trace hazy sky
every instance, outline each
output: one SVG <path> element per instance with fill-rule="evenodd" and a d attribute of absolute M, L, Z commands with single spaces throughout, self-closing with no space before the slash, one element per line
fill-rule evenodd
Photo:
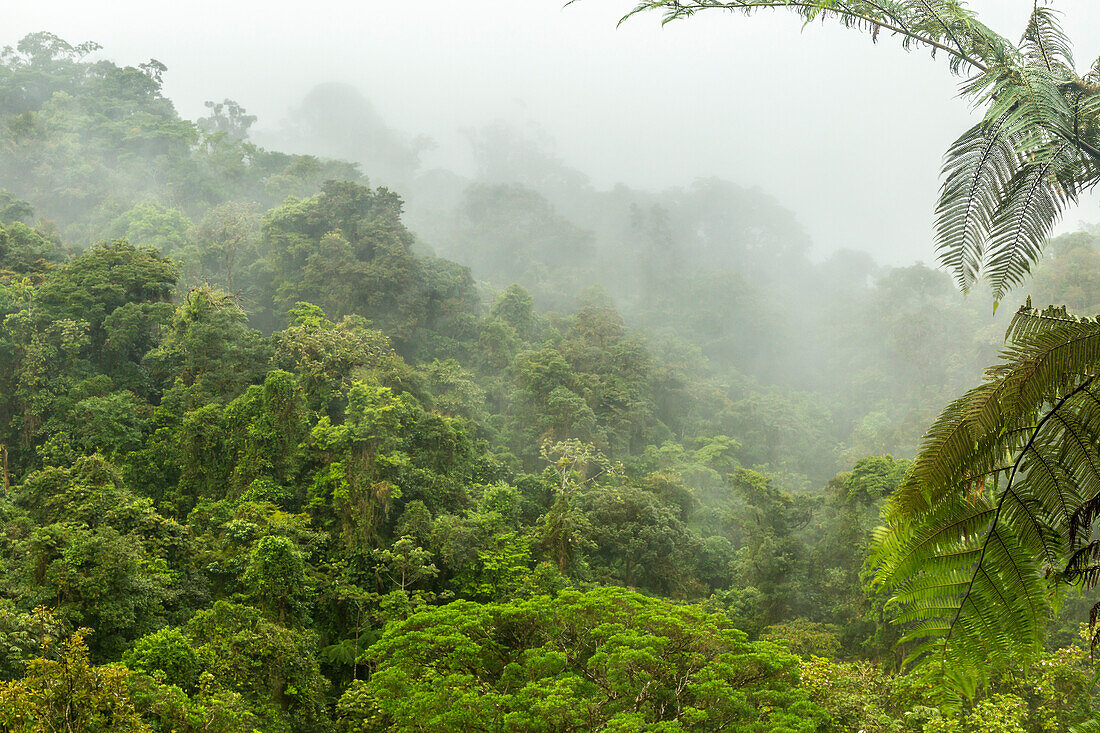
<path fill-rule="evenodd" d="M 205 99 L 233 98 L 261 118 L 257 126 L 274 126 L 317 82 L 340 81 L 359 87 L 390 125 L 412 136 L 426 133 L 440 145 L 428 162 L 459 169 L 466 165 L 461 130 L 501 119 L 541 129 L 555 141 L 555 152 L 602 187 L 619 182 L 650 190 L 685 184 L 700 176 L 718 176 L 768 191 L 796 213 L 822 253 L 844 246 L 870 250 L 881 260 L 898 264 L 931 259 L 930 224 L 942 153 L 972 117 L 942 59 L 931 60 L 925 52 L 905 53 L 888 37 L 873 46 L 867 37 L 831 24 L 805 28 L 791 13 L 775 12 L 752 17 L 712 13 L 660 28 L 656 16 L 640 16 L 616 30 L 616 21 L 633 0 L 585 0 L 563 9 L 561 0 L 284 1 L 155 3 L 120 0 L 104 3 L 43 0 L 8 4 L 0 13 L 0 45 L 11 44 L 30 31 L 48 30 L 74 42 L 93 39 L 104 46 L 103 55 L 125 65 L 156 58 L 167 65 L 166 90 L 185 117 L 201 116 Z M 1094 0 L 1064 0 L 1058 3 L 1085 65 L 1100 53 L 1100 10 Z M 985 0 L 972 2 L 987 24 L 1014 39 L 1021 31 L 1033 0 Z M 1067 218 L 1063 228 L 1100 218 L 1092 200 Z"/>

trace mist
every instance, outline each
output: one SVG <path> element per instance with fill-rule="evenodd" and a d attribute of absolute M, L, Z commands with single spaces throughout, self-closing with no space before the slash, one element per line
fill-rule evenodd
<path fill-rule="evenodd" d="M 955 96 L 959 80 L 927 52 L 870 40 L 829 23 L 806 26 L 783 14 L 712 15 L 664 26 L 644 14 L 617 27 L 623 9 L 612 3 L 481 2 L 461 6 L 432 2 L 407 6 L 367 5 L 276 6 L 260 17 L 239 6 L 150 11 L 132 5 L 123 26 L 74 4 L 20 9 L 6 29 L 44 27 L 74 43 L 89 40 L 102 45 L 84 61 L 137 65 L 152 57 L 167 67 L 156 82 L 182 119 L 272 152 L 267 179 L 235 183 L 239 170 L 182 194 L 177 183 L 144 191 L 145 168 L 121 169 L 115 188 L 95 195 L 17 185 L 30 163 L 12 166 L 10 189 L 59 225 L 62 239 L 83 248 L 107 235 L 147 240 L 191 263 L 180 285 L 234 285 L 234 270 L 217 266 L 203 239 L 221 199 L 247 201 L 253 216 L 290 196 L 309 196 L 325 178 L 350 179 L 399 194 L 416 255 L 468 267 L 485 308 L 518 284 L 544 313 L 568 314 L 600 302 L 644 338 L 657 359 L 717 385 L 758 421 L 786 420 L 803 409 L 823 409 L 787 448 L 759 446 L 753 461 L 821 482 L 865 452 L 912 454 L 935 407 L 978 378 L 1001 340 L 1012 306 L 996 311 L 985 293 L 963 295 L 933 269 L 931 223 L 943 150 L 977 115 Z M 260 279 L 242 293 L 256 327 L 272 332 L 287 322 Z M 1016 28 L 1026 22 L 1029 2 L 977 4 L 990 26 Z M 1100 31 L 1078 4 L 1068 4 L 1066 22 L 1085 47 Z M 169 236 L 138 222 L 157 209 L 176 228 L 197 227 Z M 1060 231 L 1075 231 L 1094 201 L 1063 217 Z M 216 147 L 203 175 L 219 176 Z M 280 173 L 286 153 L 300 157 Z M 170 163 L 157 178 L 178 176 Z M 764 390 L 771 405 L 753 405 Z M 1023 301 L 1027 285 L 1009 298 Z"/>
<path fill-rule="evenodd" d="M 274 142 L 313 89 L 334 82 L 353 88 L 381 120 L 405 139 L 423 142 L 422 166 L 475 176 L 469 133 L 497 122 L 521 132 L 604 191 L 618 183 L 652 192 L 688 185 L 697 178 L 719 177 L 745 187 L 758 187 L 792 211 L 810 236 L 815 259 L 847 247 L 870 252 L 881 263 L 931 262 L 931 219 L 942 153 L 975 114 L 954 96 L 958 81 L 924 51 L 906 53 L 895 43 L 875 43 L 827 23 L 803 28 L 796 18 L 765 14 L 751 20 L 719 13 L 661 28 L 654 17 L 642 16 L 615 27 L 627 5 L 602 0 L 568 5 L 538 0 L 469 2 L 271 4 L 260 14 L 250 5 L 203 2 L 172 8 L 122 1 L 105 14 L 73 1 L 7 7 L 0 44 L 11 44 L 30 31 L 47 29 L 73 42 L 93 39 L 104 46 L 102 56 L 133 65 L 154 57 L 168 66 L 164 89 L 185 118 L 202 116 L 204 101 L 232 98 L 258 117 L 254 139 Z M 986 23 L 1011 38 L 1021 33 L 1031 2 L 975 2 L 974 6 Z M 1064 3 L 1066 23 L 1084 56 L 1100 45 L 1100 25 L 1083 0 Z M 1094 200 L 1064 217 L 1063 231 L 1093 218 Z M 341 153 L 320 130 L 301 147 Z"/>

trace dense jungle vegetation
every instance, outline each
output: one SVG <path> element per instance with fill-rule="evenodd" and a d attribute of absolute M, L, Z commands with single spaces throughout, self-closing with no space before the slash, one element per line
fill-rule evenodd
<path fill-rule="evenodd" d="M 183 120 L 161 90 L 165 66 L 154 60 L 133 68 L 98 59 L 97 48 L 37 32 L 0 54 L 0 731 L 927 731 L 1066 731 L 1091 719 L 1099 702 L 1085 597 L 1069 596 L 1046 625 L 1045 646 L 955 695 L 929 668 L 901 665 L 915 644 L 867 562 L 886 503 L 908 481 L 924 429 L 998 357 L 1008 318 L 991 319 L 989 302 L 960 295 L 949 275 L 923 265 L 885 269 L 864 253 L 839 252 L 818 263 L 794 217 L 761 192 L 716 179 L 665 192 L 595 189 L 585 177 L 505 128 L 488 127 L 471 138 L 478 176 L 421 168 L 416 142 L 387 127 L 352 90 L 323 86 L 303 101 L 285 147 L 302 150 L 316 140 L 318 155 L 276 152 L 251 140 L 252 115 L 228 99 L 197 121 Z M 1086 231 L 1056 239 L 1026 289 L 1039 302 L 1067 303 L 1075 312 L 1100 312 L 1100 235 Z"/>

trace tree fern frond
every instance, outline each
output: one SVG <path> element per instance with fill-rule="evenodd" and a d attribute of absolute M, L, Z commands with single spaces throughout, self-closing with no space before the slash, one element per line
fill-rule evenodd
<path fill-rule="evenodd" d="M 987 370 L 987 380 L 999 385 L 1006 411 L 1039 411 L 1042 406 L 1073 390 L 1084 381 L 1090 383 L 1100 363 L 1100 324 L 1091 320 L 1082 320 L 1046 330 L 1014 343 L 1002 352 L 1002 363 Z"/>
<path fill-rule="evenodd" d="M 1058 12 L 1041 4 L 1036 3 L 1020 43 L 1021 50 L 1032 60 L 1043 65 L 1052 73 L 1061 72 L 1072 74 L 1074 64 L 1071 45 L 1061 26 Z"/>
<path fill-rule="evenodd" d="M 1067 164 L 1063 156 L 1073 148 L 1067 143 L 1062 143 L 1049 156 L 1029 162 L 1016 172 L 999 202 L 992 222 L 986 274 L 992 288 L 995 302 L 1001 300 L 1008 289 L 1021 283 L 1039 257 L 1053 228 L 1066 206 L 1076 201 L 1076 191 L 1061 186 L 1057 175 L 1059 166 Z"/>
<path fill-rule="evenodd" d="M 1085 82 L 1095 82 L 1100 80 L 1100 57 L 1093 61 L 1093 62 L 1088 71 L 1083 78 Z"/>
<path fill-rule="evenodd" d="M 1012 342 L 1026 339 L 1030 335 L 1068 324 L 1076 324 L 1081 320 L 1069 313 L 1066 306 L 1049 306 L 1041 311 L 1031 307 L 1029 297 L 1028 304 L 1019 308 L 1009 325 L 1006 335 L 1006 341 Z"/>
<path fill-rule="evenodd" d="M 1067 561 L 1065 571 L 1067 575 L 1074 576 L 1087 572 L 1087 571 L 1100 565 L 1100 540 L 1093 540 L 1073 553 Z"/>
<path fill-rule="evenodd" d="M 1040 647 L 1057 582 L 1067 579 L 1085 583 L 1100 579 L 1091 556 L 1080 555 L 1076 567 L 1068 563 L 1080 549 L 1083 531 L 1100 513 L 1100 400 L 1091 387 L 1100 369 L 1100 324 L 1053 307 L 1041 312 L 1025 306 L 1014 317 L 1001 363 L 989 369 L 983 383 L 946 407 L 930 429 L 907 476 L 890 501 L 869 562 L 877 582 L 890 589 L 898 623 L 905 625 L 911 663 L 935 662 L 946 679 L 961 680 L 1033 655 Z"/>
<path fill-rule="evenodd" d="M 846 26 L 868 32 L 875 41 L 881 32 L 898 35 L 907 49 L 916 44 L 949 54 L 951 72 L 958 73 L 971 69 L 985 71 L 987 58 L 998 50 L 1012 45 L 979 22 L 963 3 L 953 0 L 643 0 L 621 19 L 620 23 L 640 13 L 653 11 L 662 14 L 662 24 L 692 16 L 704 10 L 741 11 L 747 13 L 769 8 L 780 8 L 795 12 L 807 23 L 820 18 L 836 19 Z"/>
<path fill-rule="evenodd" d="M 946 155 L 943 170 L 944 181 L 936 211 L 936 248 L 942 264 L 955 275 L 961 287 L 966 288 L 979 276 L 985 257 L 985 248 L 991 226 L 999 206 L 999 193 L 1007 187 L 1015 170 L 1016 155 L 1015 148 L 1004 132 L 1010 117 L 1006 114 L 991 122 L 984 121 L 974 126 L 953 143 Z"/>

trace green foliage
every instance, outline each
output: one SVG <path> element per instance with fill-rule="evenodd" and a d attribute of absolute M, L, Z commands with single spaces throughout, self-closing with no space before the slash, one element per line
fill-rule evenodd
<path fill-rule="evenodd" d="M 1028 287 L 1035 301 L 1041 303 L 1064 303 L 1070 312 L 1088 314 L 1100 313 L 1100 304 L 1094 297 L 1097 290 L 1097 278 L 1100 273 L 1100 254 L 1094 233 L 1090 230 L 1063 235 L 1051 240 L 1046 256 L 1039 264 Z"/>
<path fill-rule="evenodd" d="M 251 703 L 252 707 L 266 722 L 265 730 L 316 730 L 323 718 L 323 697 L 327 681 L 320 674 L 314 654 L 314 640 L 308 632 L 291 630 L 265 620 L 259 610 L 219 601 L 210 608 L 195 615 L 185 628 L 201 664 L 211 677 L 209 683 L 219 689 L 239 693 Z"/>
<path fill-rule="evenodd" d="M 282 625 L 298 623 L 308 619 L 308 608 L 307 601 L 309 593 L 305 562 L 302 554 L 288 537 L 268 536 L 260 538 L 253 549 L 242 580 L 248 588 L 257 606 Z"/>
<path fill-rule="evenodd" d="M 95 246 L 51 273 L 36 294 L 33 314 L 39 322 L 67 319 L 85 321 L 92 330 L 94 343 L 101 346 L 105 335 L 102 331 L 106 318 L 128 303 L 167 301 L 178 276 L 176 266 L 154 249 L 135 246 L 121 239 Z"/>
<path fill-rule="evenodd" d="M 796 599 L 798 595 L 797 588 L 805 575 L 807 558 L 797 537 L 798 532 L 809 523 L 812 510 L 807 496 L 797 497 L 778 489 L 768 477 L 745 469 L 737 469 L 733 476 L 733 488 L 745 499 L 745 513 L 739 520 L 746 540 L 738 556 L 739 570 L 747 586 L 755 587 L 763 593 L 762 606 L 763 621 L 768 625 L 797 613 Z"/>
<path fill-rule="evenodd" d="M 516 185 L 474 185 L 466 191 L 457 213 L 461 219 L 455 249 L 467 250 L 471 267 L 492 270 L 499 277 L 502 286 L 517 282 L 529 284 L 547 305 L 558 305 L 568 297 L 558 289 L 556 280 L 549 277 L 548 268 L 575 272 L 592 261 L 593 247 L 590 233 L 561 217 L 544 197 L 532 189 Z M 506 311 L 518 312 L 506 304 L 497 314 L 507 323 Z M 507 289 L 502 297 L 510 298 Z M 522 299 L 515 304 L 522 306 Z"/>
<path fill-rule="evenodd" d="M 882 457 L 869 457 L 858 460 L 850 472 L 845 475 L 838 488 L 841 498 L 845 503 L 868 504 L 889 496 L 896 490 L 901 483 L 909 466 L 908 461 L 897 461 L 891 455 Z"/>
<path fill-rule="evenodd" d="M 49 239 L 40 232 L 17 220 L 3 224 L 3 217 L 0 217 L 0 274 L 23 274 L 41 273 L 62 259 L 62 252 L 58 243 Z"/>
<path fill-rule="evenodd" d="M 804 619 L 795 620 L 770 626 L 764 629 L 760 637 L 763 640 L 782 644 L 801 657 L 834 657 L 840 649 L 840 642 L 834 630 L 818 623 L 809 622 Z"/>
<path fill-rule="evenodd" d="M 721 616 L 611 588 L 580 593 L 564 590 L 556 599 L 545 596 L 503 604 L 454 603 L 417 614 L 388 630 L 369 653 L 378 668 L 366 684 L 348 690 L 338 708 L 349 730 L 361 730 L 373 718 L 395 730 L 451 730 L 462 728 L 545 730 L 582 729 L 648 730 L 662 724 L 670 730 L 708 730 L 731 728 L 748 731 L 814 731 L 825 717 L 797 688 L 797 659 L 766 642 L 750 642 Z"/>
<path fill-rule="evenodd" d="M 246 315 L 228 294 L 213 289 L 201 288 L 189 292 L 184 302 L 178 307 L 170 329 L 156 348 L 147 353 L 145 360 L 151 370 L 168 384 L 173 383 L 188 390 L 189 398 L 201 404 L 209 400 L 227 400 L 239 393 L 244 386 L 258 379 L 270 357 L 270 351 L 264 339 L 246 326 Z"/>
<path fill-rule="evenodd" d="M 74 634 L 61 645 L 58 660 L 40 658 L 29 661 L 26 674 L 21 680 L 0 682 L 0 724 L 13 733 L 48 733 L 54 731 L 71 731 L 135 733 L 147 733 L 153 729 L 141 719 L 128 688 L 126 668 L 116 666 L 95 667 L 90 664 L 86 647 L 80 634 Z"/>
<path fill-rule="evenodd" d="M 189 640 L 177 627 L 167 627 L 138 639 L 123 657 L 124 663 L 132 670 L 149 674 L 160 674 L 167 683 L 177 686 L 186 691 L 193 691 L 198 683 L 201 670 L 198 657 Z"/>
<path fill-rule="evenodd" d="M 291 200 L 264 217 L 262 246 L 275 277 L 269 289 L 270 308 L 283 313 L 295 302 L 309 299 L 338 317 L 353 313 L 367 318 L 384 329 L 398 345 L 407 351 L 414 348 L 418 329 L 444 327 L 447 322 L 472 303 L 472 281 L 465 272 L 447 273 L 417 258 L 412 251 L 413 236 L 400 221 L 403 204 L 400 197 L 384 188 L 372 190 L 351 182 L 328 181 L 317 196 L 303 200 Z"/>
<path fill-rule="evenodd" d="M 405 143 L 367 107 L 341 112 L 330 88 L 292 116 L 303 129 L 324 129 L 407 185 L 411 211 L 393 190 L 368 187 L 354 164 L 262 150 L 247 139 L 254 117 L 228 99 L 195 124 L 180 119 L 161 91 L 162 63 L 122 69 L 46 33 L 0 55 L 0 192 L 0 569 L 8 592 L 0 602 L 0 674 L 12 730 L 51 730 L 21 710 L 62 705 L 91 717 L 83 729 L 208 731 L 529 730 L 1067 730 L 1092 714 L 1094 668 L 1067 624 L 1092 598 L 1067 600 L 1046 651 L 1039 633 L 1063 576 L 1094 580 L 1093 324 L 1060 312 L 1020 314 L 1002 367 L 947 411 L 915 463 L 907 462 L 930 407 L 964 385 L 994 350 L 995 335 L 942 275 L 922 266 L 886 270 L 854 252 L 811 263 L 807 234 L 769 197 L 713 178 L 667 192 L 597 191 L 577 172 L 508 134 L 472 134 L 481 181 L 416 173 L 418 143 Z M 992 171 L 973 167 L 974 139 L 964 138 L 949 158 L 943 234 L 968 279 L 980 256 L 996 287 L 1016 280 L 1051 212 L 1076 192 L 1071 180 L 1021 209 L 1024 183 L 1042 186 L 1050 129 L 1024 140 L 1017 128 L 1038 115 L 1023 104 L 995 123 L 1015 130 Z M 1019 97 L 1011 75 L 1050 50 L 1051 68 L 1034 77 L 1068 99 L 1077 83 L 1058 66 L 1060 35 L 1040 7 L 1023 44 L 998 50 L 960 5 L 887 2 L 907 39 L 939 48 L 971 71 L 1002 50 L 1004 63 L 977 77 L 972 92 L 999 109 Z M 1094 242 L 1083 235 L 1057 244 L 1041 287 L 1088 303 Z M 895 674 L 901 655 L 942 649 L 950 673 L 975 686 L 973 699 L 941 699 L 934 672 Z M 992 187 L 960 220 L 958 192 L 966 176 Z M 855 2 L 783 7 L 854 21 Z M 678 15 L 745 3 L 649 3 Z M 864 564 L 885 504 L 888 526 L 869 570 Z M 954 611 L 958 630 L 939 644 L 936 623 Z M 1043 120 L 1066 118 L 1045 87 Z M 1006 221 L 1028 218 L 1008 252 Z M 64 694 L 58 681 L 71 672 L 88 685 Z M 900 634 L 932 632 L 931 648 L 911 637 L 894 651 Z M 77 628 L 88 649 L 63 641 Z M 115 710 L 120 727 L 94 719 Z M 886 624 L 901 609 L 902 629 Z"/>
<path fill-rule="evenodd" d="M 18 489 L 17 502 L 27 508 L 36 525 L 12 548 L 27 558 L 11 579 L 21 590 L 24 603 L 49 605 L 59 617 L 68 621 L 72 627 L 93 627 L 92 650 L 97 656 L 117 656 L 133 638 L 156 628 L 177 599 L 186 593 L 180 584 L 188 573 L 183 557 L 189 549 L 185 529 L 157 514 L 147 499 L 138 498 L 125 488 L 113 467 L 98 456 L 80 458 L 71 468 L 48 467 L 29 476 Z"/>
<path fill-rule="evenodd" d="M 2 664 L 0 668 L 0 679 L 9 680 L 17 678 L 25 673 L 27 662 L 40 657 L 56 657 L 58 643 L 69 637 L 65 622 L 44 607 L 38 607 L 29 612 L 20 611 L 11 600 L 6 599 L 0 606 L 0 641 L 3 645 Z"/>
<path fill-rule="evenodd" d="M 178 256 L 189 244 L 192 223 L 183 213 L 176 209 L 167 209 L 151 203 L 146 203 L 135 206 L 118 217 L 110 227 L 111 235 L 118 239 L 124 239 L 141 246 L 153 247 L 167 255 Z"/>

